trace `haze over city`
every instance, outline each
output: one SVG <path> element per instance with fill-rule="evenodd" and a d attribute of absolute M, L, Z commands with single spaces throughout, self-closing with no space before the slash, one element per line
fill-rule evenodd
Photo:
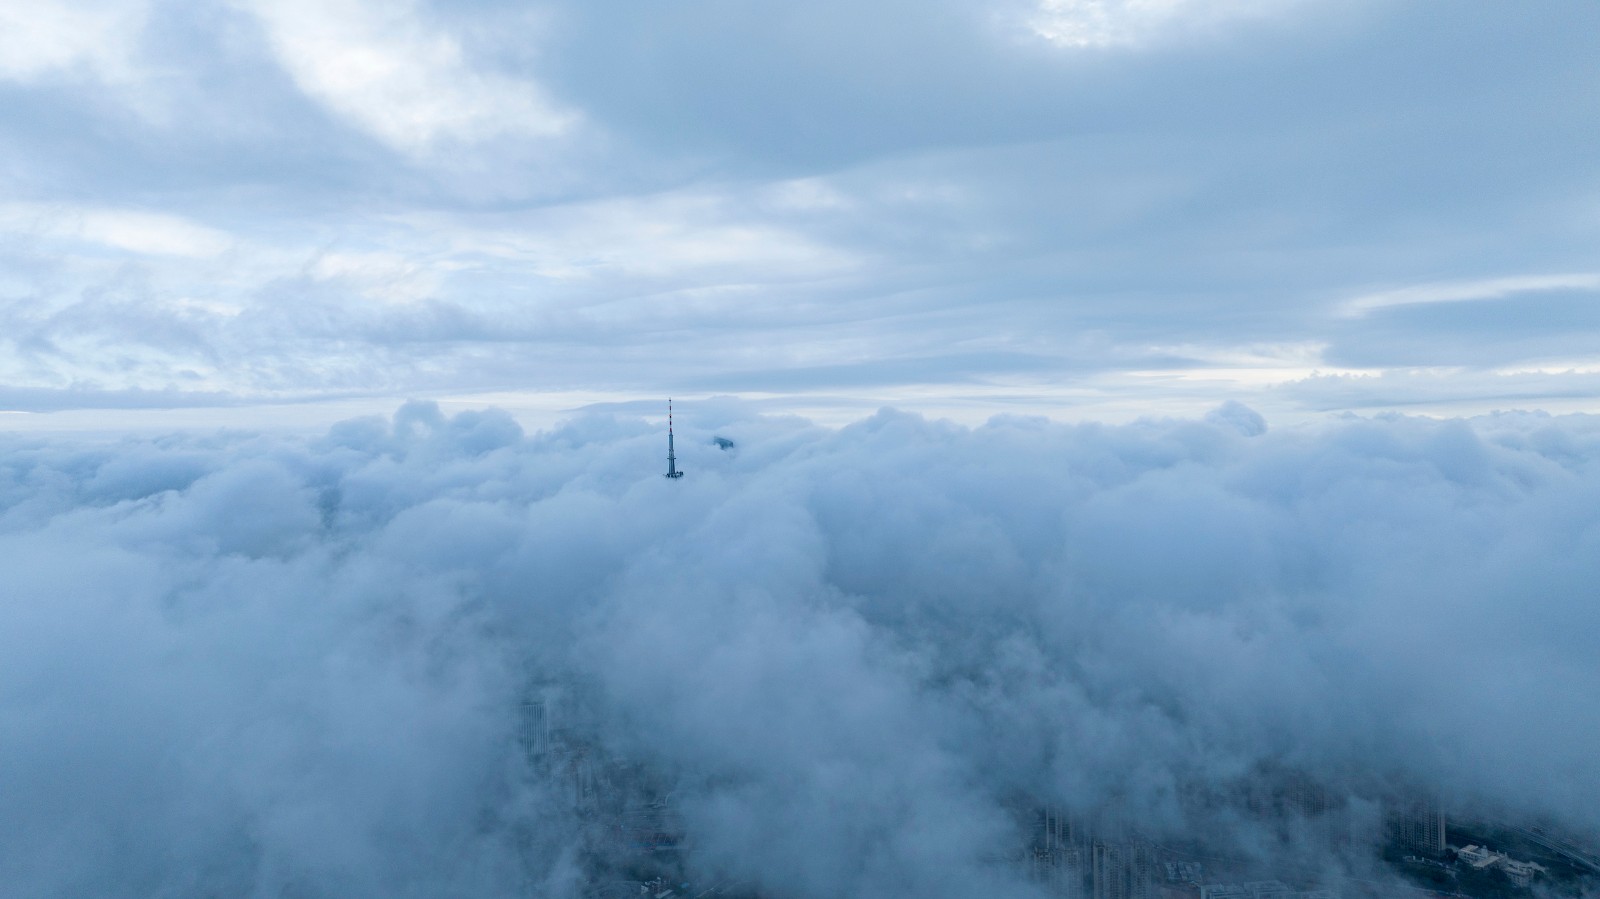
<path fill-rule="evenodd" d="M 1508 899 L 1600 894 L 1600 98 L 1600 6 L 1587 2 L 1467 5 L 1393 0 L 1052 0 L 545 2 L 47 0 L 0 4 L 0 865 L 0 896 L 1070 897 L 1074 899 Z"/>

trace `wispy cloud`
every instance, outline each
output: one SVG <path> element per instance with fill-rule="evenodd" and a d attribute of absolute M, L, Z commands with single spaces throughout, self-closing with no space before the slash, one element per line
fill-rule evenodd
<path fill-rule="evenodd" d="M 1432 18 L 1402 4 L 1134 2 L 859 4 L 781 0 L 760 10 L 707 0 L 627 7 L 612 4 L 240 3 L 201 8 L 133 1 L 36 4 L 6 9 L 0 165 L 12 180 L 0 211 L 0 366 L 13 390 L 178 391 L 186 384 L 245 397 L 396 391 L 467 393 L 544 389 L 657 392 L 661 377 L 748 394 L 781 386 L 795 397 L 838 396 L 842 415 L 871 400 L 1034 394 L 1037 410 L 1076 416 L 1086 395 L 1162 414 L 1227 396 L 1259 403 L 1287 378 L 1425 368 L 1440 372 L 1596 364 L 1593 320 L 1579 292 L 1596 290 L 1593 165 L 1579 108 L 1594 77 L 1594 5 L 1573 1 L 1533 24 L 1509 11 Z M 1063 47 L 1018 36 L 1016 15 L 1036 17 Z"/>
<path fill-rule="evenodd" d="M 1029 22 L 1035 33 L 1049 41 L 1066 47 L 1085 48 L 1129 48 L 1187 33 L 1191 35 L 1246 20 L 1284 14 L 1303 4 L 1303 0 L 1274 0 L 1270 2 L 1244 2 L 1240 0 L 1039 0 L 1037 11 Z"/>
<path fill-rule="evenodd" d="M 70 241 L 143 255 L 186 257 L 202 259 L 218 256 L 235 243 L 230 234 L 179 215 L 141 209 L 104 207 L 65 203 L 0 203 L 0 231 L 13 237 L 40 238 Z"/>
<path fill-rule="evenodd" d="M 1600 273 L 1567 273 L 1561 274 L 1511 276 L 1470 280 L 1433 282 L 1358 296 L 1340 303 L 1337 310 L 1339 315 L 1346 318 L 1361 318 L 1375 311 L 1393 307 L 1428 304 L 1499 300 L 1527 294 L 1561 290 L 1600 290 Z"/>

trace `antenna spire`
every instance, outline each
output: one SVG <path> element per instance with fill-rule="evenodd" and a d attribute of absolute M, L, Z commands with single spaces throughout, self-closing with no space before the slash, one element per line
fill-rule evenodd
<path fill-rule="evenodd" d="M 668 469 L 664 477 L 671 479 L 681 478 L 684 473 L 676 468 L 673 427 L 672 401 L 669 396 L 669 421 L 668 444 Z"/>

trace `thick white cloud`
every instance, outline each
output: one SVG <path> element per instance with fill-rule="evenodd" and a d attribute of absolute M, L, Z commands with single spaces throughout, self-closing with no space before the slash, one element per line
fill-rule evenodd
<path fill-rule="evenodd" d="M 433 23 L 423 21 L 416 4 L 343 0 L 307 2 L 275 0 L 246 4 L 262 21 L 280 61 L 306 93 L 358 127 L 405 153 L 422 155 L 499 136 L 550 137 L 563 133 L 574 123 L 574 113 L 559 108 L 535 82 L 484 70 L 465 55 L 460 41 Z"/>
<path fill-rule="evenodd" d="M 752 880 L 777 895 L 1031 895 L 1015 865 L 1018 802 L 1101 812 L 1161 838 L 1203 837 L 1235 851 L 1280 855 L 1215 803 L 1263 764 L 1306 772 L 1359 804 L 1405 788 L 1437 792 L 1457 812 L 1545 816 L 1571 829 L 1600 831 L 1591 797 L 1600 791 L 1592 586 L 1600 576 L 1600 428 L 1587 417 L 1500 416 L 1469 421 L 1355 420 L 1318 429 L 1268 429 L 1250 409 L 1230 405 L 1203 420 L 1070 427 L 1014 418 L 970 430 L 888 411 L 835 432 L 708 402 L 679 416 L 680 482 L 660 478 L 661 430 L 640 420 L 593 414 L 530 437 L 499 412 L 444 417 L 426 404 L 303 439 L 221 433 L 97 442 L 8 438 L 0 452 L 0 549 L 9 565 L 0 605 L 0 860 L 19 895 L 521 895 L 531 888 L 563 896 L 579 876 L 579 829 L 558 788 L 521 765 L 515 740 L 519 698 L 541 682 L 567 691 L 562 725 L 607 757 L 636 762 L 672 787 L 696 873 Z M 711 429 L 738 441 L 730 452 L 710 444 Z"/>
<path fill-rule="evenodd" d="M 105 2 L 70 0 L 32 0 L 26 3 L 0 4 L 0 78 L 26 82 L 82 74 L 114 82 L 128 77 L 133 68 L 132 56 L 143 28 L 148 9 L 143 2 Z"/>
<path fill-rule="evenodd" d="M 1168 0 L 1040 0 L 1037 11 L 1029 23 L 1035 32 L 1053 43 L 1075 48 L 1134 47 L 1154 41 L 1203 35 L 1219 27 L 1245 20 L 1287 14 L 1304 0 Z"/>

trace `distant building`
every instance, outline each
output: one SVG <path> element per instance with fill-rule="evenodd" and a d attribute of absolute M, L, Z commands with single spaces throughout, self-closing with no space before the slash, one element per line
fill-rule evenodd
<path fill-rule="evenodd" d="M 520 708 L 518 742 L 523 751 L 525 759 L 532 763 L 536 763 L 548 756 L 551 747 L 550 732 L 550 712 L 548 700 L 542 696 L 524 698 Z"/>
<path fill-rule="evenodd" d="M 1154 845 L 1142 839 L 1136 839 L 1129 844 L 1127 856 L 1127 873 L 1128 881 L 1127 894 L 1130 899 L 1158 899 L 1159 894 L 1157 887 L 1160 876 L 1160 860 L 1158 851 Z"/>
<path fill-rule="evenodd" d="M 1051 895 L 1084 899 L 1162 899 L 1163 851 L 1149 841 L 1129 832 L 1124 823 L 1092 818 L 1087 820 L 1046 809 L 1035 812 L 1030 864 L 1034 879 L 1044 884 Z M 1200 866 L 1196 863 L 1184 863 L 1181 869 L 1194 882 L 1200 878 Z M 1175 875 L 1180 867 L 1171 867 Z"/>
<path fill-rule="evenodd" d="M 1130 899 L 1128 870 L 1123 846 L 1115 843 L 1096 842 L 1092 848 L 1092 865 L 1093 899 Z"/>
<path fill-rule="evenodd" d="M 1167 883 L 1187 883 L 1198 884 L 1203 876 L 1203 866 L 1200 862 L 1188 861 L 1167 861 L 1164 866 Z"/>
<path fill-rule="evenodd" d="M 1403 847 L 1437 855 L 1446 852 L 1447 827 L 1445 813 L 1437 801 L 1426 798 L 1411 800 L 1391 806 L 1386 813 L 1387 828 L 1391 841 Z"/>
<path fill-rule="evenodd" d="M 1289 886 L 1278 880 L 1248 882 L 1243 885 L 1252 899 L 1284 899 L 1297 895 Z"/>
<path fill-rule="evenodd" d="M 1504 857 L 1499 865 L 1515 885 L 1524 888 L 1528 888 L 1535 876 L 1547 873 L 1547 869 L 1537 863 L 1520 861 Z"/>
<path fill-rule="evenodd" d="M 1237 796 L 1248 813 L 1263 830 L 1285 844 L 1298 844 L 1313 848 L 1329 848 L 1350 843 L 1353 826 L 1349 804 L 1344 797 L 1329 790 L 1325 785 L 1302 770 L 1277 763 L 1261 763 L 1239 783 Z"/>
<path fill-rule="evenodd" d="M 1457 850 L 1457 858 L 1477 870 L 1482 871 L 1496 869 L 1502 870 L 1515 885 L 1525 888 L 1529 886 L 1535 876 L 1547 873 L 1547 869 L 1536 863 L 1517 860 L 1505 855 L 1477 845 L 1469 845 Z"/>
<path fill-rule="evenodd" d="M 1046 809 L 1038 812 L 1031 856 L 1031 872 L 1035 880 L 1042 883 L 1049 894 L 1067 899 L 1087 899 L 1086 851 L 1081 827 L 1074 824 L 1072 819 L 1056 811 Z"/>
<path fill-rule="evenodd" d="M 1087 899 L 1088 893 L 1086 886 L 1087 875 L 1083 851 L 1077 848 L 1067 848 L 1052 852 L 1035 854 L 1033 872 L 1035 879 L 1044 885 L 1049 894 L 1064 899 Z"/>
<path fill-rule="evenodd" d="M 1200 899 L 1339 899 L 1338 894 L 1330 890 L 1297 891 L 1281 881 L 1271 880 L 1243 883 L 1214 883 L 1200 886 Z"/>

